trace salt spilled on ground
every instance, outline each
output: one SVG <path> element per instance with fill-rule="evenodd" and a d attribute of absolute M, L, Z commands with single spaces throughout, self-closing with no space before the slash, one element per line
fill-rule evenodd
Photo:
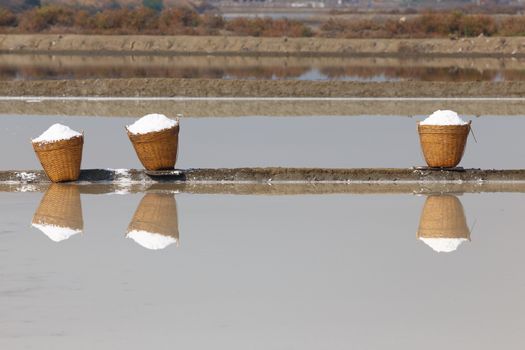
<path fill-rule="evenodd" d="M 131 125 L 126 127 L 128 131 L 133 134 L 144 134 L 152 132 L 155 132 L 171 128 L 178 125 L 178 120 L 173 120 L 169 118 L 162 114 L 148 114 L 141 118 Z"/>
<path fill-rule="evenodd" d="M 451 252 L 457 250 L 460 245 L 469 239 L 463 238 L 424 238 L 422 237 L 419 239 L 432 248 L 435 252 L 447 252 L 445 253 Z"/>
<path fill-rule="evenodd" d="M 456 112 L 449 110 L 437 110 L 419 124 L 422 125 L 464 125 L 468 123 L 462 120 Z"/>
<path fill-rule="evenodd" d="M 128 233 L 125 237 L 133 239 L 137 243 L 147 249 L 156 250 L 163 249 L 172 244 L 176 242 L 178 246 L 178 240 L 174 237 L 146 231 L 133 230 Z"/>
<path fill-rule="evenodd" d="M 67 239 L 76 234 L 82 232 L 81 230 L 77 230 L 67 227 L 63 227 L 54 225 L 44 224 L 32 224 L 32 226 L 40 230 L 54 242 L 59 242 Z"/>
<path fill-rule="evenodd" d="M 35 143 L 39 143 L 43 142 L 46 143 L 70 139 L 74 137 L 82 136 L 82 134 L 66 126 L 58 123 L 53 125 L 38 137 L 31 141 Z"/>

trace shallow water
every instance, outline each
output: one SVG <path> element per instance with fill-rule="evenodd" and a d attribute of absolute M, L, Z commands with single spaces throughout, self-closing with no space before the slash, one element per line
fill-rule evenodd
<path fill-rule="evenodd" d="M 525 61 L 516 59 L 496 59 L 490 58 L 468 59 L 445 58 L 435 59 L 391 58 L 283 57 L 204 56 L 78 56 L 56 55 L 29 55 L 5 54 L 0 56 L 0 79 L 10 80 L 126 78 L 192 78 L 237 79 L 304 80 L 340 80 L 372 82 L 413 80 L 420 81 L 517 81 L 525 80 Z"/>
<path fill-rule="evenodd" d="M 520 331 L 525 320 L 525 289 L 522 210 L 523 193 L 452 193 L 459 187 L 443 188 L 447 195 L 377 194 L 258 195 L 245 191 L 245 195 L 234 195 L 226 189 L 182 190 L 153 185 L 141 193 L 129 193 L 125 183 L 105 191 L 90 186 L 52 185 L 43 193 L 33 191 L 45 188 L 26 184 L 12 189 L 25 192 L 0 192 L 0 277 L 0 349 L 141 349 L 145 348 L 312 349 L 382 348 L 401 349 L 492 349 L 498 346 L 521 348 L 525 343 Z M 402 167 L 422 164 L 415 123 L 423 118 L 391 115 L 374 116 L 254 117 L 182 118 L 178 167 L 302 166 L 323 167 Z M 85 133 L 83 168 L 140 168 L 123 127 L 137 118 L 1 115 L 2 169 L 40 169 L 29 140 L 59 121 Z M 477 142 L 470 138 L 462 166 L 489 168 L 522 168 L 524 116 L 485 116 L 472 119 Z M 54 227 L 68 227 L 69 237 L 55 233 Z M 142 231 L 141 236 L 127 235 L 131 231 Z M 48 235 L 31 225 L 38 224 Z M 295 193 L 289 188 L 278 193 Z"/>
<path fill-rule="evenodd" d="M 258 167 L 271 166 L 294 167 L 410 167 L 424 164 L 420 149 L 416 125 L 423 117 L 380 116 L 338 117 L 319 116 L 307 117 L 193 118 L 182 118 L 177 168 L 236 167 Z M 0 148 L 7 150 L 2 156 L 1 168 L 5 170 L 18 169 L 40 169 L 29 140 L 36 137 L 54 123 L 60 122 L 85 133 L 85 141 L 82 168 L 142 168 L 125 133 L 124 126 L 132 123 L 137 118 L 109 118 L 42 116 L 2 116 Z M 494 117 L 487 116 L 479 118 L 466 117 L 472 122 L 477 144 L 471 134 L 461 165 L 467 168 L 524 168 L 525 140 L 521 135 L 525 127 L 525 117 Z"/>
<path fill-rule="evenodd" d="M 497 346 L 520 348 L 525 344 L 520 331 L 524 320 L 525 278 L 523 274 L 522 194 L 468 194 L 457 197 L 438 197 L 437 205 L 426 207 L 427 197 L 408 195 L 257 196 L 175 194 L 176 210 L 159 216 L 140 212 L 145 195 L 80 195 L 81 209 L 67 212 L 61 210 L 65 198 L 77 198 L 74 193 L 55 203 L 52 196 L 35 193 L 0 193 L 0 240 L 1 308 L 0 346 L 7 349 L 89 349 L 164 347 L 199 349 L 211 347 L 238 349 L 326 348 L 343 349 L 349 348 L 438 349 L 457 346 L 463 349 L 492 349 Z M 173 244 L 161 250 L 148 250 L 125 236 L 128 228 L 137 216 L 158 226 L 176 214 L 180 247 Z M 438 253 L 417 239 L 417 231 L 437 225 L 461 236 L 470 230 L 470 238 L 451 253 Z M 30 225 L 33 220 L 58 220 L 59 225 L 78 221 L 79 214 L 83 223 L 83 232 L 57 243 Z"/>

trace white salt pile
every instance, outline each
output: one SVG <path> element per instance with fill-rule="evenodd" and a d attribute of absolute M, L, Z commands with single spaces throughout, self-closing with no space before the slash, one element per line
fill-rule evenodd
<path fill-rule="evenodd" d="M 126 127 L 128 131 L 133 134 L 145 134 L 151 132 L 155 132 L 171 128 L 178 125 L 178 120 L 173 120 L 168 118 L 162 114 L 149 114 L 141 118 L 131 125 Z"/>
<path fill-rule="evenodd" d="M 422 125 L 464 125 L 468 123 L 462 120 L 456 112 L 449 110 L 437 110 L 419 124 Z"/>
<path fill-rule="evenodd" d="M 446 253 L 454 251 L 464 242 L 469 239 L 463 238 L 426 238 L 420 237 L 419 239 L 432 248 L 435 252 L 446 252 Z"/>
<path fill-rule="evenodd" d="M 78 233 L 82 232 L 81 230 L 77 230 L 67 227 L 62 227 L 54 225 L 44 224 L 32 224 L 32 226 L 40 230 L 54 242 L 59 242 L 65 240 Z"/>
<path fill-rule="evenodd" d="M 74 137 L 81 136 L 82 134 L 66 126 L 58 123 L 53 125 L 38 137 L 32 140 L 32 142 L 37 143 L 45 142 L 44 143 L 66 140 L 70 139 Z"/>
<path fill-rule="evenodd" d="M 132 230 L 125 237 L 133 239 L 137 243 L 147 249 L 156 250 L 163 249 L 172 244 L 177 243 L 177 239 L 171 236 L 164 235 L 145 231 Z"/>

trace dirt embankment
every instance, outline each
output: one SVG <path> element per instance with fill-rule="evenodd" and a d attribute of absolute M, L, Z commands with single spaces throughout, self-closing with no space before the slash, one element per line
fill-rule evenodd
<path fill-rule="evenodd" d="M 149 96 L 228 97 L 387 97 L 520 97 L 525 96 L 525 82 L 463 82 L 459 83 L 411 81 L 391 82 L 312 81 L 300 81 L 242 80 L 198 79 L 145 79 L 108 79 L 45 81 L 7 81 L 0 85 L 0 96 L 80 96 L 145 97 Z"/>
<path fill-rule="evenodd" d="M 177 192 L 219 194 L 245 194 L 282 195 L 343 193 L 425 193 L 488 192 L 524 192 L 525 170 L 491 170 L 467 169 L 463 171 L 443 170 L 425 170 L 374 168 L 339 169 L 319 168 L 222 168 L 218 169 L 196 169 L 180 170 L 179 175 L 150 178 L 143 170 L 130 170 L 125 173 L 107 169 L 82 170 L 79 182 L 69 184 L 69 186 L 78 186 L 80 192 L 94 194 L 111 193 L 124 191 L 129 193 L 145 191 L 152 192 Z M 0 171 L 0 192 L 5 191 L 45 191 L 50 184 L 43 171 L 26 170 L 22 171 Z"/>
<path fill-rule="evenodd" d="M 115 100 L 105 101 L 93 100 L 31 100 L 2 100 L 0 104 L 0 114 L 23 115 L 55 115 L 78 116 L 133 117 L 148 114 L 153 110 L 170 116 L 176 111 L 187 117 L 206 117 L 287 116 L 360 116 L 364 115 L 403 116 L 426 115 L 435 110 L 445 108 L 460 111 L 463 115 L 486 116 L 511 116 L 522 115 L 525 108 L 525 101 L 520 100 L 506 101 L 474 100 L 427 101 L 353 100 L 281 100 L 277 101 L 255 100 L 160 100 L 125 100 L 121 101 Z"/>
<path fill-rule="evenodd" d="M 268 38 L 217 36 L 138 36 L 130 35 L 124 36 L 84 35 L 43 35 L 0 35 L 0 52 L 100 54 L 102 53 L 171 55 L 176 54 L 192 54 L 251 55 L 349 56 L 356 55 L 414 56 L 423 55 L 452 56 L 489 56 L 493 57 L 506 56 L 525 56 L 525 40 L 520 37 L 488 37 L 464 38 L 456 40 L 446 39 L 338 39 L 316 38 Z"/>

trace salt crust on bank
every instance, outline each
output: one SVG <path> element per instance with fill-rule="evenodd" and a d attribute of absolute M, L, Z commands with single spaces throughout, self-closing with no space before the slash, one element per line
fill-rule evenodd
<path fill-rule="evenodd" d="M 168 118 L 162 114 L 148 114 L 141 118 L 131 125 L 127 127 L 128 131 L 133 134 L 144 134 L 152 132 L 155 132 L 171 128 L 178 125 L 178 120 L 173 120 Z"/>
<path fill-rule="evenodd" d="M 82 136 L 82 134 L 66 126 L 58 123 L 53 125 L 38 137 L 32 140 L 32 142 L 37 143 L 46 143 L 53 142 L 70 139 L 74 137 Z"/>
<path fill-rule="evenodd" d="M 468 123 L 462 120 L 456 112 L 449 110 L 437 110 L 419 124 L 422 125 L 464 125 Z"/>
<path fill-rule="evenodd" d="M 133 239 L 137 243 L 147 249 L 156 250 L 163 249 L 172 244 L 178 242 L 174 237 L 145 231 L 133 230 L 128 233 L 125 237 Z"/>

